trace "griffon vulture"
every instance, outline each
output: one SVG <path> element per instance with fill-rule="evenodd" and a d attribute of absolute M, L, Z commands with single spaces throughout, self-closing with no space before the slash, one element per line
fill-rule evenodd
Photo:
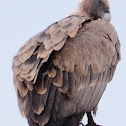
<path fill-rule="evenodd" d="M 18 103 L 22 116 L 27 118 L 29 126 L 79 126 L 81 120 L 83 116 L 87 113 L 88 119 L 88 126 L 95 126 L 91 113 L 92 112 L 96 113 L 98 103 L 102 95 L 105 90 L 107 83 L 111 81 L 116 67 L 120 59 L 120 45 L 118 37 L 115 29 L 109 22 L 111 18 L 109 7 L 109 4 L 107 0 L 82 0 L 76 12 L 65 18 L 52 24 L 43 31 L 39 33 L 26 42 L 19 50 L 13 59 L 13 67 L 12 65 L 13 72 L 14 84 L 17 94 L 18 99 Z"/>

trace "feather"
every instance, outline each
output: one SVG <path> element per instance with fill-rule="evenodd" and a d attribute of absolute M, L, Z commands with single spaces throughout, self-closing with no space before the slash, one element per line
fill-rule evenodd
<path fill-rule="evenodd" d="M 32 95 L 32 108 L 33 112 L 37 114 L 37 116 L 38 114 L 39 116 L 44 109 L 44 105 L 43 101 L 42 97 L 43 99 L 42 95 L 38 94 L 35 90 L 33 90 Z"/>
<path fill-rule="evenodd" d="M 85 77 L 85 86 L 89 85 L 90 79 L 90 73 L 91 75 L 90 71 L 90 67 L 88 67 L 88 71 Z"/>
<path fill-rule="evenodd" d="M 39 57 L 35 62 L 33 67 L 30 72 L 30 77 L 32 77 L 35 73 L 39 64 L 41 59 Z M 31 80 L 32 80 L 32 79 L 31 78 Z"/>
<path fill-rule="evenodd" d="M 44 45 L 41 45 L 38 50 L 38 54 L 37 57 L 40 58 L 38 57 L 43 58 L 45 58 L 52 52 L 53 48 L 48 49 L 48 50 L 44 48 Z"/>
<path fill-rule="evenodd" d="M 35 88 L 39 95 L 40 94 L 44 94 L 47 90 L 47 84 L 46 86 L 44 79 L 45 81 L 45 76 L 44 76 L 41 74 L 40 74 L 37 79 L 36 83 Z"/>
<path fill-rule="evenodd" d="M 67 24 L 67 25 L 62 27 L 61 30 L 61 32 L 64 32 L 69 31 L 69 30 L 72 26 L 74 24 L 71 23 Z"/>
<path fill-rule="evenodd" d="M 82 77 L 84 73 L 82 72 L 84 72 L 82 68 L 78 65 L 76 65 L 75 68 L 76 74 L 80 77 Z"/>
<path fill-rule="evenodd" d="M 114 66 L 112 66 L 110 70 L 109 82 L 110 81 L 111 81 L 113 77 L 115 70 L 116 67 Z"/>
<path fill-rule="evenodd" d="M 36 121 L 37 123 L 38 121 L 39 125 L 44 125 L 48 123 L 50 116 L 50 112 L 54 102 L 54 99 L 56 88 L 54 85 L 51 85 L 48 97 L 47 103 L 45 108 L 43 112 L 44 113 L 40 113 L 42 114 L 38 116 L 39 115 L 35 115 L 34 118 Z"/>
<path fill-rule="evenodd" d="M 79 27 L 80 26 L 74 25 L 76 26 L 71 27 L 71 29 L 68 29 L 70 30 L 66 33 L 72 38 L 74 38 L 76 35 L 78 31 Z"/>
<path fill-rule="evenodd" d="M 55 86 L 60 87 L 62 87 L 62 81 L 63 75 L 61 70 L 57 68 L 56 71 L 56 76 L 57 77 L 53 78 L 53 82 L 52 82 Z"/>
<path fill-rule="evenodd" d="M 17 67 L 21 65 L 21 61 L 19 61 L 19 55 L 15 55 L 17 56 L 14 56 L 13 60 L 12 63 L 13 61 L 13 66 Z M 17 68 L 12 68 L 15 69 Z"/>
<path fill-rule="evenodd" d="M 36 58 L 36 55 L 34 55 L 32 56 L 22 64 L 23 71 L 24 70 L 28 72 L 33 68 Z"/>
<path fill-rule="evenodd" d="M 47 35 L 45 38 L 44 42 L 43 42 L 45 46 L 45 50 L 46 48 L 47 50 L 53 47 L 54 44 L 51 39 L 51 35 Z"/>
<path fill-rule="evenodd" d="M 20 62 L 24 62 L 29 58 L 30 58 L 34 51 L 35 51 L 36 47 L 37 46 L 34 46 L 30 47 L 30 49 L 23 53 L 19 56 L 19 60 Z"/>
<path fill-rule="evenodd" d="M 29 91 L 33 91 L 33 85 L 26 81 L 23 83 L 25 83 Z"/>
<path fill-rule="evenodd" d="M 66 35 L 66 33 L 60 31 L 58 32 L 54 35 L 51 35 L 51 39 L 54 44 L 56 44 L 60 42 Z"/>
<path fill-rule="evenodd" d="M 65 18 L 62 20 L 58 22 L 58 24 L 60 27 L 64 27 L 70 23 L 71 19 L 71 17 L 66 17 L 68 18 Z"/>
<path fill-rule="evenodd" d="M 38 41 L 41 42 L 43 42 L 44 41 L 46 36 L 45 32 L 40 32 L 42 33 L 39 33 Z"/>
<path fill-rule="evenodd" d="M 73 97 L 74 96 L 75 86 L 75 82 L 74 78 L 75 80 L 75 75 L 74 74 L 69 72 L 68 75 L 68 84 L 69 86 L 67 94 L 69 97 Z"/>
<path fill-rule="evenodd" d="M 19 81 L 15 76 L 14 78 L 15 86 L 18 90 L 21 97 L 25 97 L 28 92 L 28 90 L 25 84 L 24 83 L 24 82 Z"/>
<path fill-rule="evenodd" d="M 25 117 L 25 112 L 24 114 L 26 103 L 26 97 L 21 97 L 20 93 L 19 92 L 18 90 L 17 95 L 18 99 L 18 103 L 22 117 Z"/>
<path fill-rule="evenodd" d="M 58 66 L 59 62 L 60 62 L 61 56 L 55 56 L 53 59 L 53 64 L 54 66 Z"/>
<path fill-rule="evenodd" d="M 61 88 L 59 88 L 60 91 L 65 94 L 66 93 L 67 93 L 69 87 L 68 82 L 68 72 L 64 71 L 63 72 L 63 84 Z"/>
<path fill-rule="evenodd" d="M 28 122 L 30 126 L 39 126 L 39 124 L 35 122 L 34 122 L 32 118 L 28 118 Z"/>
<path fill-rule="evenodd" d="M 31 75 L 28 73 L 27 74 L 25 70 L 25 72 L 23 71 L 22 70 L 19 74 L 20 77 L 23 78 L 27 78 Z"/>
<path fill-rule="evenodd" d="M 55 24 L 50 27 L 49 32 L 50 35 L 53 35 L 60 31 L 60 28 L 56 22 Z"/>
<path fill-rule="evenodd" d="M 57 51 L 61 49 L 66 41 L 67 37 L 66 35 L 60 42 L 53 47 L 53 49 Z"/>
<path fill-rule="evenodd" d="M 53 67 L 49 69 L 48 76 L 52 78 L 54 78 L 56 75 L 56 71 L 54 67 Z"/>
<path fill-rule="evenodd" d="M 14 75 L 18 75 L 20 72 L 22 68 L 22 65 L 17 66 L 17 67 L 13 65 L 12 68 L 12 69 L 14 73 Z"/>

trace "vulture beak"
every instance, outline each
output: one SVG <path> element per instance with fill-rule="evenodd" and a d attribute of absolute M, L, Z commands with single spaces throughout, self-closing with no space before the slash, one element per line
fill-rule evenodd
<path fill-rule="evenodd" d="M 107 21 L 110 22 L 111 18 L 111 14 L 109 9 L 107 8 L 105 11 L 104 15 L 103 15 L 102 19 Z"/>

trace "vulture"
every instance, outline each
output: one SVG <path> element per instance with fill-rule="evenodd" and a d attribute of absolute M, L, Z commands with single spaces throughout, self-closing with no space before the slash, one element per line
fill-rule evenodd
<path fill-rule="evenodd" d="M 92 114 L 96 114 L 98 104 L 104 91 L 105 91 L 107 85 L 112 79 L 117 65 L 120 60 L 120 44 L 118 36 L 116 31 L 114 27 L 109 23 L 111 19 L 111 15 L 108 0 L 81 0 L 76 11 L 70 15 L 52 24 L 45 29 L 29 39 L 19 50 L 14 57 L 12 63 L 14 86 L 16 90 L 19 108 L 22 116 L 27 118 L 29 126 L 79 126 L 84 115 L 87 115 L 88 119 L 88 123 L 87 126 L 97 126 L 93 119 Z"/>

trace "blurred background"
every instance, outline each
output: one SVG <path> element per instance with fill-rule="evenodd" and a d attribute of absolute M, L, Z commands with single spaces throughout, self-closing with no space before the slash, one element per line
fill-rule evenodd
<path fill-rule="evenodd" d="M 16 94 L 13 85 L 13 76 L 11 68 L 12 64 L 12 59 L 20 47 L 27 40 L 32 36 L 39 32 L 43 30 L 49 25 L 56 21 L 61 19 L 67 16 L 76 10 L 78 4 L 78 0 L 19 0 L 2 0 L 0 6 L 0 126 L 28 126 L 27 120 L 22 118 L 18 108 Z M 122 59 L 118 66 L 114 77 L 111 83 L 109 83 L 105 92 L 99 104 L 99 108 L 96 117 L 94 117 L 95 121 L 103 126 L 125 126 L 126 100 L 126 84 L 125 80 L 126 62 L 126 33 L 126 0 L 109 0 L 110 5 L 111 9 L 112 17 L 111 23 L 113 24 L 117 31 L 120 39 L 121 45 L 121 52 L 122 54 L 121 59 Z"/>

